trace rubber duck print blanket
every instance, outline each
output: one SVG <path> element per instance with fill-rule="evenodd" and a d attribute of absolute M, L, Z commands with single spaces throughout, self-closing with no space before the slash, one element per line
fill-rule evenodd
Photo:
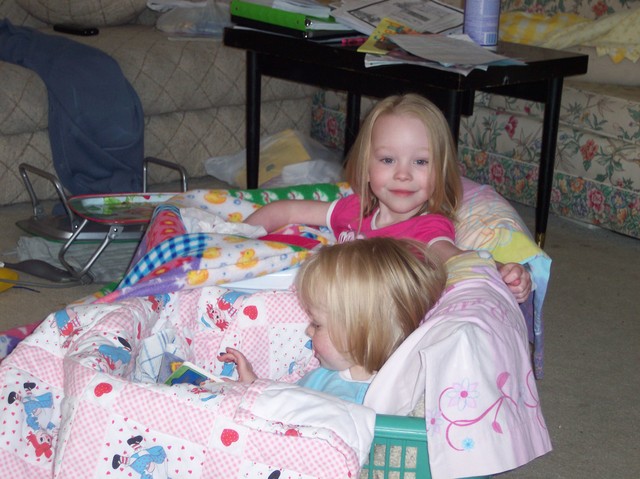
<path fill-rule="evenodd" d="M 241 222 L 254 211 L 266 203 L 283 199 L 307 199 L 331 201 L 352 193 L 347 183 L 306 185 L 260 190 L 194 190 L 178 194 L 155 210 L 148 229 L 134 256 L 131 268 L 114 292 L 99 301 L 106 302 L 132 297 L 157 294 L 212 285 L 220 285 L 251 279 L 296 267 L 314 247 L 334 241 L 333 236 L 327 228 L 313 228 L 301 225 L 292 225 L 268 236 L 262 228 L 253 228 Z"/>
<path fill-rule="evenodd" d="M 375 420 L 374 410 L 293 385 L 305 372 L 317 366 L 304 331 L 309 321 L 290 291 L 252 293 L 247 296 L 215 286 L 155 296 L 133 298 L 108 304 L 81 303 L 53 313 L 0 364 L 0 470 L 6 478 L 176 478 L 356 478 L 370 448 Z M 245 350 L 261 379 L 248 386 L 234 381 L 207 381 L 198 385 L 179 383 L 171 386 L 157 382 L 165 352 L 195 363 L 214 376 L 235 378 L 235 371 L 215 358 L 227 345 Z"/>

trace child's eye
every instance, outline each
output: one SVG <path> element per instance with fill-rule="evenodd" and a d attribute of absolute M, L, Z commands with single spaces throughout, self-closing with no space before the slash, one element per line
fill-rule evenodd
<path fill-rule="evenodd" d="M 416 165 L 421 166 L 428 166 L 429 164 L 429 160 L 427 159 L 419 159 L 415 161 Z"/>
<path fill-rule="evenodd" d="M 391 164 L 395 161 L 392 158 L 388 157 L 384 157 L 379 160 L 379 161 L 384 164 Z"/>

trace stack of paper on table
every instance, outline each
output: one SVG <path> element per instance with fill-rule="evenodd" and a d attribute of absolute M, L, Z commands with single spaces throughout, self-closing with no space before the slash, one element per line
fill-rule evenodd
<path fill-rule="evenodd" d="M 405 51 L 420 58 L 436 62 L 444 66 L 469 66 L 475 67 L 488 66 L 497 64 L 524 65 L 522 61 L 500 55 L 478 45 L 466 35 L 455 36 L 441 35 L 410 35 L 403 34 L 389 36 L 389 39 Z"/>
<path fill-rule="evenodd" d="M 365 53 L 365 67 L 371 67 L 395 64 L 417 64 L 467 75 L 474 69 L 486 69 L 493 65 L 524 65 L 524 62 L 499 55 L 476 44 L 466 35 L 420 34 L 403 25 L 385 17 L 370 36 L 366 43 L 361 46 L 358 51 Z"/>

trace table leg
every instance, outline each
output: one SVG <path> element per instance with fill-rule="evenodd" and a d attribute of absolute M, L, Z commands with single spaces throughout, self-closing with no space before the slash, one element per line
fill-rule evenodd
<path fill-rule="evenodd" d="M 446 119 L 455 143 L 458 143 L 460 125 L 460 121 L 462 110 L 462 93 L 457 91 L 447 91 L 445 101 L 440 107 Z"/>
<path fill-rule="evenodd" d="M 344 152 L 345 159 L 354 142 L 360 127 L 361 96 L 360 94 L 349 92 L 347 94 L 347 107 L 346 111 Z"/>
<path fill-rule="evenodd" d="M 254 189 L 258 187 L 259 167 L 260 129 L 261 85 L 261 75 L 259 67 L 258 53 L 247 50 L 246 57 L 246 168 L 247 188 Z"/>
<path fill-rule="evenodd" d="M 535 224 L 535 242 L 542 248 L 544 247 L 548 216 L 550 207 L 550 200 L 553 181 L 555 154 L 556 149 L 563 80 L 562 76 L 548 81 L 543 124 L 541 152 L 539 169 Z"/>

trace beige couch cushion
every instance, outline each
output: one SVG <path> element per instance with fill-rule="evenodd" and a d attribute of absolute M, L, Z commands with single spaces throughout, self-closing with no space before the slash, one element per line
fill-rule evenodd
<path fill-rule="evenodd" d="M 116 27 L 103 27 L 98 35 L 88 37 L 66 36 L 73 40 L 98 48 L 117 60 L 125 76 L 132 84 L 139 96 L 146 116 L 185 111 L 199 111 L 214 107 L 235 106 L 245 106 L 245 51 L 238 49 L 224 47 L 220 40 L 200 41 L 171 40 L 163 32 L 141 25 L 124 25 Z M 0 90 L 0 134 L 19 134 L 47 128 L 48 121 L 45 85 L 35 73 L 23 67 L 5 62 L 0 62 L 0 76 L 4 85 Z M 312 87 L 266 77 L 263 81 L 262 97 L 264 101 L 305 98 L 310 95 Z M 54 33 L 50 28 L 42 32 Z"/>
<path fill-rule="evenodd" d="M 146 8 L 146 0 L 17 0 L 17 3 L 29 13 L 40 20 L 51 25 L 58 23 L 74 23 L 89 26 L 119 25 L 131 21 Z"/>

